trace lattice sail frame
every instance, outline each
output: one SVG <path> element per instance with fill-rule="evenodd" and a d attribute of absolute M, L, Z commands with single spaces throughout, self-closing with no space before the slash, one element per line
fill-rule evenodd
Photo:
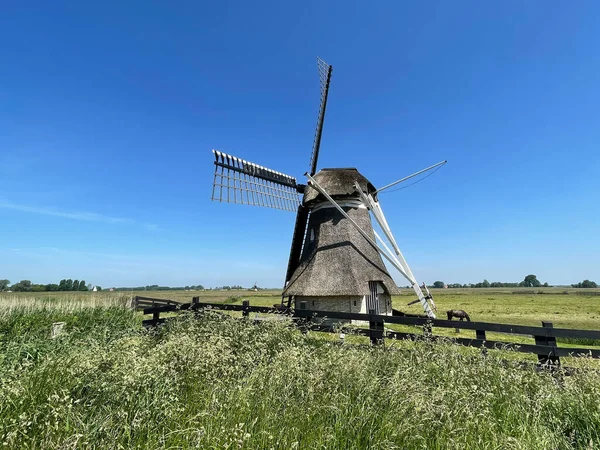
<path fill-rule="evenodd" d="M 299 188 L 295 178 L 290 176 L 238 158 L 213 149 L 215 169 L 212 195 L 211 200 L 216 201 L 267 207 L 289 211 L 296 211 L 300 203 Z"/>
<path fill-rule="evenodd" d="M 329 87 L 333 68 L 321 59 L 317 58 L 318 69 L 320 82 L 320 103 L 318 117 L 310 163 L 310 170 L 309 172 L 311 176 L 315 174 L 317 166 L 321 139 L 324 120 L 327 102 Z"/>

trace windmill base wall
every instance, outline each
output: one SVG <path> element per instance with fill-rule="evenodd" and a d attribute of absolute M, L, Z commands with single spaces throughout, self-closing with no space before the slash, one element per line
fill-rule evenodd
<path fill-rule="evenodd" d="M 302 302 L 305 302 L 305 309 L 311 311 L 325 311 L 340 312 L 361 313 L 365 314 L 368 313 L 367 306 L 367 296 L 328 296 L 324 297 L 314 296 L 295 296 L 294 303 L 295 309 L 302 309 Z M 378 294 L 379 309 L 381 315 L 392 315 L 391 298 L 389 294 Z M 324 323 L 331 323 L 348 322 L 340 319 L 327 319 Z M 359 324 L 363 324 L 364 321 L 352 321 L 352 323 Z"/>

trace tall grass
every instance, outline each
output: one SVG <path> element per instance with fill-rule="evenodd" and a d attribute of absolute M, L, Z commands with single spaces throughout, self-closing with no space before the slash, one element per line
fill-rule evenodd
<path fill-rule="evenodd" d="M 600 376 L 586 371 L 566 376 L 516 368 L 506 364 L 495 353 L 484 357 L 467 356 L 458 346 L 420 342 L 384 348 L 340 344 L 322 340 L 312 333 L 304 335 L 281 321 L 268 321 L 260 325 L 211 313 L 199 317 L 188 313 L 154 331 L 142 331 L 136 313 L 114 305 L 100 308 L 84 307 L 67 312 L 48 308 L 24 311 L 17 308 L 0 316 L 0 442 L 7 448 L 312 448 L 348 449 L 353 448 L 495 448 L 510 449 L 583 448 L 600 443 Z M 49 324 L 59 320 L 67 322 L 65 334 L 51 340 Z"/>
<path fill-rule="evenodd" d="M 79 296 L 69 295 L 58 296 L 54 295 L 23 296 L 21 295 L 0 295 L 0 317 L 6 316 L 16 310 L 24 313 L 29 312 L 39 312 L 40 310 L 55 311 L 60 311 L 68 313 L 84 309 L 114 307 L 126 307 L 130 301 L 130 296 L 120 296 L 97 294 L 83 294 Z"/>

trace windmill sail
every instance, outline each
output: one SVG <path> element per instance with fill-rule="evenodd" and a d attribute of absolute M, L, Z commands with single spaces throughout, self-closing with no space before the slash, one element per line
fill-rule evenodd
<path fill-rule="evenodd" d="M 302 186 L 298 185 L 295 178 L 266 168 L 213 149 L 215 169 L 212 196 L 213 201 L 227 202 L 260 206 L 291 211 L 296 211 L 299 204 L 299 197 L 298 192 L 302 190 Z"/>
<path fill-rule="evenodd" d="M 319 58 L 317 58 L 318 68 L 320 83 L 320 100 L 317 124 L 313 145 L 310 164 L 310 176 L 314 175 L 316 172 L 321 140 L 328 95 L 332 71 L 332 67 Z M 287 285 L 300 262 L 309 216 L 309 209 L 301 204 L 298 209 L 288 264 L 286 274 L 285 285 Z"/>
<path fill-rule="evenodd" d="M 332 67 L 319 58 L 317 58 L 321 93 L 319 110 L 316 130 L 313 145 L 310 164 L 310 175 L 313 176 L 316 172 L 323 126 L 331 77 L 332 71 Z"/>

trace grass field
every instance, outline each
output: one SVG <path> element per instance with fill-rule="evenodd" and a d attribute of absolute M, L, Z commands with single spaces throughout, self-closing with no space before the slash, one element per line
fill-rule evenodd
<path fill-rule="evenodd" d="M 600 289 L 545 288 L 537 289 L 511 288 L 487 289 L 444 289 L 432 290 L 438 310 L 438 317 L 445 319 L 445 312 L 449 309 L 465 309 L 474 321 L 540 326 L 542 321 L 550 321 L 558 328 L 600 329 Z M 36 298 L 46 302 L 70 301 L 102 303 L 106 299 L 122 298 L 123 301 L 137 295 L 189 302 L 193 296 L 199 296 L 203 302 L 225 302 L 239 304 L 245 299 L 250 301 L 251 305 L 270 306 L 281 301 L 281 290 L 272 290 L 250 291 L 246 290 L 218 291 L 131 291 L 88 293 L 84 294 L 59 292 L 39 294 Z M 402 295 L 393 297 L 393 307 L 409 313 L 423 314 L 420 304 L 406 306 L 410 301 L 416 298 L 412 290 L 402 289 Z M 496 333 L 488 333 L 488 339 L 517 343 L 533 343 L 533 339 L 526 337 Z M 9 300 L 15 304 L 27 303 L 31 295 L 26 293 L 0 296 L 0 307 Z M 458 333 L 450 329 L 436 329 L 435 334 L 453 337 L 475 337 L 475 331 L 462 330 Z M 575 347 L 600 346 L 599 342 L 592 341 L 559 339 L 562 345 Z M 394 330 L 414 332 L 414 327 L 392 326 Z"/>
<path fill-rule="evenodd" d="M 183 315 L 160 330 L 142 331 L 140 314 L 124 307 L 132 293 L 0 295 L 0 441 L 5 448 L 363 448 L 496 448 L 501 449 L 596 448 L 600 442 L 600 379 L 594 361 L 580 360 L 580 366 L 587 369 L 569 376 L 518 368 L 509 352 L 491 352 L 485 358 L 476 350 L 453 345 L 422 342 L 401 342 L 384 348 L 336 343 L 319 333 L 301 334 L 282 322 L 270 321 L 258 326 L 217 316 L 197 320 Z M 458 308 L 467 310 L 475 320 L 539 325 L 540 320 L 552 320 L 556 326 L 599 329 L 600 295 L 548 290 L 546 294 L 511 294 L 512 290 L 441 291 L 434 293 L 439 309 Z M 199 292 L 164 292 L 140 293 L 149 296 L 187 300 L 197 294 L 207 301 L 240 301 L 243 297 L 255 304 L 270 305 L 279 301 L 279 291 Z M 394 299 L 394 307 L 419 313 L 418 307 L 402 307 L 414 297 L 407 293 Z M 54 340 L 49 337 L 52 322 L 66 321 L 65 333 Z"/>
<path fill-rule="evenodd" d="M 553 322 L 555 327 L 568 328 L 600 329 L 600 289 L 575 289 L 553 288 L 532 289 L 516 288 L 486 289 L 448 289 L 432 290 L 440 318 L 445 318 L 445 311 L 449 309 L 465 309 L 470 315 L 472 320 L 540 326 L 542 320 Z M 252 305 L 270 306 L 281 301 L 281 290 L 265 290 L 257 291 L 148 291 L 81 293 L 56 292 L 36 294 L 35 298 L 41 298 L 65 301 L 72 299 L 83 301 L 88 298 L 92 301 L 101 302 L 105 299 L 113 299 L 117 297 L 130 298 L 136 295 L 185 301 L 191 301 L 192 296 L 200 296 L 201 301 L 214 302 L 229 300 L 234 303 L 241 303 L 242 299 L 250 300 Z M 416 297 L 411 290 L 403 289 L 402 295 L 393 297 L 393 307 L 411 313 L 424 313 L 419 305 L 405 306 Z M 19 305 L 33 296 L 26 293 L 0 294 L 0 309 L 11 299 Z"/>

